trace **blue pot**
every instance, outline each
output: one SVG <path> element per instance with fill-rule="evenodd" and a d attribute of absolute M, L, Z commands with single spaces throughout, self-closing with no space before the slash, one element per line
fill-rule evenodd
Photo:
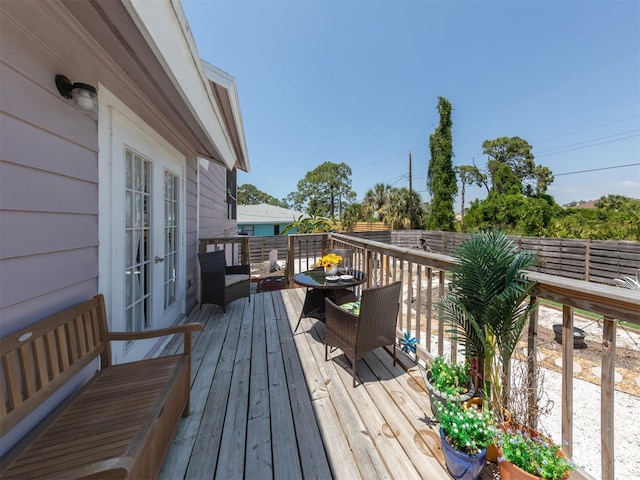
<path fill-rule="evenodd" d="M 486 463 L 486 448 L 474 455 L 470 455 L 459 451 L 450 445 L 445 436 L 444 431 L 441 427 L 440 429 L 441 443 L 447 469 L 452 477 L 457 480 L 476 480 L 479 476 Z"/>

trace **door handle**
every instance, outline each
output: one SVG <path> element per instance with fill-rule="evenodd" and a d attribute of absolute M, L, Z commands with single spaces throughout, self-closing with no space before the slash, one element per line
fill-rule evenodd
<path fill-rule="evenodd" d="M 163 262 L 165 260 L 164 257 L 155 256 L 154 261 L 155 265 L 156 264 Z"/>

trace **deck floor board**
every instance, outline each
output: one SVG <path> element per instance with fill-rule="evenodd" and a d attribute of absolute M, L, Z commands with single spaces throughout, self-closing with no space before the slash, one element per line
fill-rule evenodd
<path fill-rule="evenodd" d="M 338 478 L 411 478 L 450 479 L 443 463 L 436 428 L 428 423 L 429 400 L 419 381 L 419 373 L 392 364 L 392 358 L 383 348 L 371 353 L 357 364 L 358 387 L 352 388 L 351 367 L 339 350 L 331 353 L 329 362 L 324 361 L 324 323 L 304 317 L 297 332 L 293 333 L 304 298 L 304 288 L 261 293 L 232 303 L 224 316 L 218 306 L 208 305 L 193 311 L 188 320 L 204 322 L 205 328 L 195 336 L 192 372 L 191 416 L 183 418 L 160 475 L 160 479 L 253 478 L 257 479 Z M 169 354 L 181 350 L 180 341 L 171 341 L 162 353 Z"/>

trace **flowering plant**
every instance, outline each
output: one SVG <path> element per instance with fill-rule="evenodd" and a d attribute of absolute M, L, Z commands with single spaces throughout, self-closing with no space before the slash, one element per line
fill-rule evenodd
<path fill-rule="evenodd" d="M 538 476 L 545 480 L 559 480 L 566 477 L 575 467 L 571 461 L 561 453 L 560 447 L 552 442 L 547 436 L 509 428 L 499 435 L 497 444 L 500 451 L 498 462 L 509 461 L 522 470 L 533 475 Z"/>
<path fill-rule="evenodd" d="M 329 253 L 321 258 L 317 263 L 317 267 L 332 267 L 338 265 L 342 260 L 341 256 L 334 253 Z"/>
<path fill-rule="evenodd" d="M 436 357 L 430 366 L 430 369 L 433 387 L 440 392 L 455 396 L 463 394 L 469 390 L 470 378 L 470 368 L 468 364 L 452 364 L 447 362 L 444 357 Z"/>
<path fill-rule="evenodd" d="M 460 403 L 455 403 L 447 402 L 447 406 L 438 405 L 438 417 L 445 436 L 450 445 L 459 451 L 472 455 L 477 454 L 493 441 L 496 433 L 496 429 L 492 416 L 488 410 L 478 411 L 473 408 L 465 409 Z"/>

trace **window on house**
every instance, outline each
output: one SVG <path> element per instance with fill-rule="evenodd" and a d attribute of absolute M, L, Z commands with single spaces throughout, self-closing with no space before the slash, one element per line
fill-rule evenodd
<path fill-rule="evenodd" d="M 254 234 L 254 226 L 252 225 L 240 225 L 239 228 L 239 234 L 253 236 Z"/>
<path fill-rule="evenodd" d="M 226 192 L 227 214 L 227 220 L 235 220 L 237 216 L 237 172 L 234 168 L 234 170 L 227 170 L 226 177 Z"/>
<path fill-rule="evenodd" d="M 274 235 L 279 235 L 280 233 L 280 225 L 276 225 L 278 224 L 274 225 Z"/>

